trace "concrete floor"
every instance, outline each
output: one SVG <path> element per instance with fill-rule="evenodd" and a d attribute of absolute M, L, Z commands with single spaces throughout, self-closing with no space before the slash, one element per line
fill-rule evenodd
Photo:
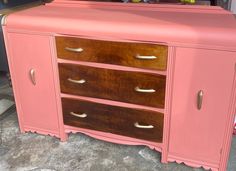
<path fill-rule="evenodd" d="M 31 133 L 20 134 L 19 130 L 18 123 L 15 109 L 10 110 L 4 118 L 0 120 L 0 171 L 112 171 L 188 171 L 202 171 L 202 169 L 194 169 L 184 165 L 175 163 L 163 164 L 160 163 L 160 154 L 144 146 L 130 146 L 114 144 L 97 140 L 82 134 L 70 134 L 68 142 L 60 142 L 57 138 Z M 231 149 L 231 153 L 227 171 L 236 171 L 236 137 L 234 137 Z M 12 96 L 12 92 L 7 83 L 6 79 L 0 76 L 0 93 Z"/>

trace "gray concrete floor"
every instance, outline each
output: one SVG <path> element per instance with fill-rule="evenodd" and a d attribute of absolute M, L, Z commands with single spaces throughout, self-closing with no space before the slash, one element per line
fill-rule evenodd
<path fill-rule="evenodd" d="M 204 169 L 194 169 L 184 165 L 175 163 L 163 164 L 160 163 L 160 154 L 144 146 L 131 146 L 121 145 L 100 141 L 79 133 L 70 135 L 68 142 L 60 142 L 57 138 L 30 133 L 21 134 L 19 131 L 18 122 L 15 109 L 10 110 L 12 111 L 8 111 L 4 118 L 0 120 L 0 171 L 78 171 L 146 171 L 200 171 Z M 228 171 L 236 171 L 236 136 L 233 140 L 228 168 Z M 7 80 L 0 76 L 0 93 L 12 96 L 12 91 L 7 84 Z"/>

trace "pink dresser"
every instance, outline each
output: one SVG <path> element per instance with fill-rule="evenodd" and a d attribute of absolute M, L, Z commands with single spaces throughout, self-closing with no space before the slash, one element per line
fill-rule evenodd
<path fill-rule="evenodd" d="M 232 135 L 236 106 L 236 20 L 232 14 L 218 7 L 182 6 L 167 5 L 127 4 L 57 0 L 52 3 L 17 12 L 6 17 L 3 23 L 3 27 L 17 108 L 21 132 L 35 132 L 41 134 L 55 136 L 66 142 L 69 133 L 81 132 L 98 139 L 117 143 L 133 145 L 146 145 L 162 154 L 162 163 L 172 162 L 183 163 L 190 166 L 222 171 L 226 171 Z"/>

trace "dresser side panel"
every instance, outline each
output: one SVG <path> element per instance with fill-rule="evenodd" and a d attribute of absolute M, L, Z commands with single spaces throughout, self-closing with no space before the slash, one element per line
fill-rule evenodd
<path fill-rule="evenodd" d="M 58 126 L 57 105 L 56 105 L 54 85 L 53 78 L 51 58 L 51 53 L 49 37 L 45 36 L 10 33 L 6 33 L 7 40 L 8 44 L 9 58 L 13 82 L 14 93 L 17 94 L 16 99 L 17 106 L 19 107 L 18 114 L 21 122 L 22 128 L 26 127 L 30 127 L 35 128 L 31 131 L 43 130 L 49 134 L 57 136 L 59 135 Z M 34 85 L 31 79 L 30 72 L 33 69 L 35 73 L 35 80 L 36 84 Z"/>
<path fill-rule="evenodd" d="M 235 53 L 231 52 L 221 51 L 207 50 L 184 48 L 177 48 L 176 56 L 173 91 L 171 119 L 169 154 L 174 156 L 188 159 L 198 161 L 201 163 L 215 164 L 219 165 L 221 156 L 225 130 L 227 126 L 227 121 L 229 113 L 229 107 L 234 75 L 234 66 L 236 62 Z M 203 98 L 202 107 L 199 111 L 197 106 L 198 100 L 198 93 L 201 89 L 203 92 Z"/>

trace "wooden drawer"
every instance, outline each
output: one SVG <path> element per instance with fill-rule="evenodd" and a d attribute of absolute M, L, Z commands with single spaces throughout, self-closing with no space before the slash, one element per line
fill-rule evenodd
<path fill-rule="evenodd" d="M 131 137 L 141 139 L 157 142 L 162 142 L 163 130 L 163 122 L 164 114 L 146 110 L 144 110 L 127 108 L 108 105 L 86 101 L 63 98 L 62 100 L 64 124 L 68 125 L 73 126 L 112 133 Z"/>
<path fill-rule="evenodd" d="M 85 66 L 81 65 L 67 64 L 59 64 L 60 82 L 61 89 L 62 93 L 93 97 L 98 98 L 107 99 L 137 104 L 156 107 L 160 108 L 164 108 L 165 95 L 165 91 L 166 77 L 161 75 L 143 73 L 139 72 L 135 72 L 115 70 L 99 68 Z"/>
<path fill-rule="evenodd" d="M 58 57 L 64 59 L 84 61 L 102 63 L 112 64 L 119 65 L 157 70 L 166 70 L 167 64 L 168 47 L 166 46 L 153 44 L 139 43 L 116 42 L 108 41 L 94 40 L 77 38 L 65 37 L 56 37 L 56 44 Z"/>

